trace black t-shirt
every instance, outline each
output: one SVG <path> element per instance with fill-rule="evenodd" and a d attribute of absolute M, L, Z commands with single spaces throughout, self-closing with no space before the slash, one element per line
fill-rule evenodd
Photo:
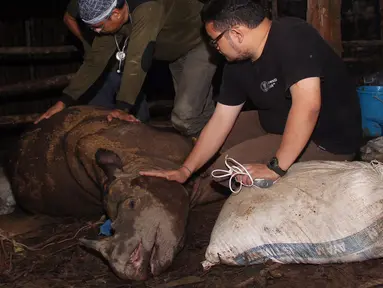
<path fill-rule="evenodd" d="M 292 103 L 289 88 L 300 80 L 311 77 L 321 77 L 321 109 L 318 121 L 311 139 L 319 146 L 332 153 L 345 154 L 356 152 L 359 148 L 362 136 L 360 108 L 355 85 L 349 76 L 345 65 L 342 60 L 332 49 L 314 28 L 301 19 L 288 17 L 273 21 L 263 52 L 260 58 L 256 62 L 246 61 L 225 64 L 222 85 L 216 101 L 226 105 L 238 105 L 244 103 L 248 97 L 258 109 L 261 124 L 266 132 L 276 134 L 283 134 L 289 111 Z"/>

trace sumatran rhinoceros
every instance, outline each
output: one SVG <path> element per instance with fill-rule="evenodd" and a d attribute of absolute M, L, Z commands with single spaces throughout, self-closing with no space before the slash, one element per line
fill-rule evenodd
<path fill-rule="evenodd" d="M 210 201 L 201 193 L 196 197 L 181 184 L 158 178 L 140 176 L 138 171 L 153 169 L 171 169 L 178 168 L 192 148 L 192 142 L 180 135 L 138 123 L 131 123 L 118 120 L 107 121 L 108 110 L 87 106 L 79 106 L 67 109 L 33 127 L 23 134 L 8 163 L 8 173 L 14 194 L 19 205 L 31 212 L 48 214 L 55 216 L 89 216 L 106 212 L 112 221 L 113 236 L 97 241 L 83 240 L 85 245 L 99 251 L 108 261 L 114 272 L 123 279 L 144 280 L 149 276 L 149 268 L 153 275 L 157 275 L 169 267 L 178 251 L 183 247 L 185 230 L 191 198 L 194 204 Z"/>

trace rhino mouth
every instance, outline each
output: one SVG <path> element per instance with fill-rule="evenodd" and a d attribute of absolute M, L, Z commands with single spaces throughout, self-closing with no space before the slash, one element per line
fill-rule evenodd
<path fill-rule="evenodd" d="M 127 264 L 127 266 L 125 270 L 129 270 L 134 273 L 129 273 L 131 278 L 135 280 L 146 280 L 148 277 L 148 268 L 145 262 L 147 263 L 148 262 L 144 259 L 149 257 L 147 255 L 145 258 L 145 252 L 143 247 L 142 240 L 137 244 L 137 246 L 136 247 L 130 255 L 129 260 Z"/>
<path fill-rule="evenodd" d="M 150 250 L 145 250 L 144 246 L 141 240 L 130 255 L 129 260 L 130 260 L 128 264 L 129 266 L 133 267 L 133 275 L 131 275 L 134 279 L 141 280 L 146 280 L 149 276 L 149 272 L 152 275 L 156 276 L 161 273 L 164 267 L 162 267 L 160 259 L 157 259 L 157 253 L 158 247 L 155 241 Z"/>
<path fill-rule="evenodd" d="M 88 240 L 81 237 L 80 241 L 82 245 L 100 252 L 104 258 L 108 261 L 110 267 L 119 278 L 129 280 L 143 281 L 148 279 L 150 274 L 156 276 L 160 274 L 169 267 L 173 259 L 173 255 L 172 251 L 174 247 L 169 247 L 162 241 L 158 242 L 157 233 L 151 242 L 142 241 L 145 238 L 141 238 L 131 241 L 130 246 L 133 250 L 129 249 L 124 252 L 118 252 L 118 250 L 124 247 L 126 249 L 128 245 L 118 240 L 116 244 L 116 235 L 100 240 Z"/>
<path fill-rule="evenodd" d="M 142 250 L 142 241 L 139 242 L 139 243 L 133 251 L 130 256 L 130 260 L 134 267 L 141 267 L 142 263 L 141 258 Z"/>

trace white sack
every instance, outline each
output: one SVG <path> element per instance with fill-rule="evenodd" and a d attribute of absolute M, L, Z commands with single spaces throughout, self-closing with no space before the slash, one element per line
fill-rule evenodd
<path fill-rule="evenodd" d="M 261 263 L 270 260 L 281 263 L 311 263 L 315 264 L 326 263 L 359 261 L 375 258 L 383 257 L 383 164 L 376 161 L 374 163 L 358 162 L 312 161 L 294 164 L 286 176 L 275 183 L 271 188 L 263 189 L 255 187 L 247 188 L 243 187 L 239 194 L 231 195 L 225 203 L 215 224 L 205 256 L 205 260 L 202 264 L 206 269 L 219 263 L 234 265 L 244 265 Z"/>
<path fill-rule="evenodd" d="M 1 166 L 0 169 L 0 215 L 4 215 L 12 213 L 14 211 L 16 203 L 12 192 L 10 184 L 3 172 L 3 168 Z"/>
<path fill-rule="evenodd" d="M 367 142 L 367 144 L 360 149 L 361 153 L 361 159 L 364 161 L 368 161 L 377 160 L 381 162 L 383 162 L 383 136 L 371 140 Z"/>

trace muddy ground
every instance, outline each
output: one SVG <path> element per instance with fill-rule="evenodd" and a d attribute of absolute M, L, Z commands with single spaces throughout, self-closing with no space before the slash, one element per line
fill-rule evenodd
<path fill-rule="evenodd" d="M 30 288 L 45 287 L 61 287 L 65 288 L 74 287 L 89 287 L 115 288 L 130 287 L 134 288 L 155 287 L 161 288 L 172 287 L 272 287 L 280 287 L 284 288 L 293 287 L 356 287 L 360 288 L 383 287 L 383 259 L 367 261 L 362 263 L 331 265 L 278 265 L 271 263 L 246 267 L 239 267 L 217 266 L 206 272 L 203 271 L 200 262 L 204 260 L 204 253 L 209 241 L 210 233 L 224 201 L 198 207 L 191 212 L 187 233 L 188 237 L 185 247 L 175 260 L 171 268 L 159 277 L 153 278 L 145 282 L 137 282 L 123 281 L 117 278 L 99 256 L 83 249 L 76 240 L 80 237 L 96 237 L 98 232 L 98 224 L 94 224 L 98 219 L 80 221 L 68 218 L 64 219 L 54 219 L 41 216 L 31 216 L 19 211 L 7 216 L 0 216 L 0 228 L 8 232 L 0 230 L 0 287 Z"/>

